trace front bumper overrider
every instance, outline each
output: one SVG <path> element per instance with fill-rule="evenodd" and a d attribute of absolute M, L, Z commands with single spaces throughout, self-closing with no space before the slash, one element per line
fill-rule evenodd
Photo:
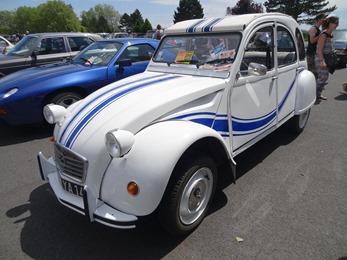
<path fill-rule="evenodd" d="M 116 228 L 125 229 L 135 228 L 138 219 L 136 216 L 127 214 L 119 211 L 107 205 L 102 201 L 97 198 L 93 194 L 87 185 L 84 185 L 83 193 L 83 197 L 72 194 L 64 190 L 61 186 L 59 178 L 60 178 L 56 165 L 52 157 L 46 158 L 40 151 L 37 157 L 40 170 L 41 178 L 46 181 L 48 181 L 60 203 L 86 216 L 89 221 L 96 221 L 105 225 Z"/>

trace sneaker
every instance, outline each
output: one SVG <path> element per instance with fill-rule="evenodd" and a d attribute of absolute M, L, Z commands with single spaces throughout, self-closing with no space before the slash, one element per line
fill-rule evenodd
<path fill-rule="evenodd" d="M 347 82 L 343 83 L 343 89 L 346 93 L 347 91 Z"/>
<path fill-rule="evenodd" d="M 321 94 L 318 98 L 318 99 L 323 100 L 327 100 L 327 97 L 326 97 L 322 95 Z"/>

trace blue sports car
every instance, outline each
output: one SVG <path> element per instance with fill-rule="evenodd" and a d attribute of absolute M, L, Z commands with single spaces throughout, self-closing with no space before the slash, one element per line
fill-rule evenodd
<path fill-rule="evenodd" d="M 159 41 L 154 39 L 138 38 L 116 38 L 118 39 L 104 40 L 94 42 L 70 60 L 64 62 L 58 63 L 26 69 L 8 75 L 0 79 L 0 124 L 14 126 L 35 124 L 44 122 L 42 110 L 45 105 L 51 103 L 62 105 L 66 107 L 79 100 L 96 90 L 110 83 L 141 72 L 145 70 L 151 57 L 158 45 Z"/>

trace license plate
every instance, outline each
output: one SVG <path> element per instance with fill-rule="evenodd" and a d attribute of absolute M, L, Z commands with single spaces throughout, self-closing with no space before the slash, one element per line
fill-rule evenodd
<path fill-rule="evenodd" d="M 61 179 L 62 188 L 66 191 L 73 194 L 78 196 L 83 197 L 83 186 L 79 185 L 63 179 Z"/>

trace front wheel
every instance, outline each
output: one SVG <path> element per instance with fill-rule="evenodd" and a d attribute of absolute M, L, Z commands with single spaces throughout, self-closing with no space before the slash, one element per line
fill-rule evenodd
<path fill-rule="evenodd" d="M 175 235 L 182 235 L 192 232 L 202 221 L 208 210 L 213 198 L 215 192 L 217 181 L 217 171 L 215 163 L 210 157 L 202 155 L 198 156 L 193 155 L 178 164 L 174 170 L 173 174 L 163 198 L 159 213 L 160 220 L 164 228 L 169 232 Z"/>
<path fill-rule="evenodd" d="M 310 109 L 309 109 L 303 113 L 299 115 L 295 115 L 290 121 L 290 123 L 291 129 L 294 133 L 299 134 L 303 131 L 307 123 L 310 113 Z"/>
<path fill-rule="evenodd" d="M 83 97 L 83 96 L 78 93 L 70 91 L 66 92 L 62 92 L 56 95 L 52 98 L 51 98 L 49 103 L 54 103 L 52 104 L 60 105 L 66 108 L 72 104 L 84 98 Z"/>

